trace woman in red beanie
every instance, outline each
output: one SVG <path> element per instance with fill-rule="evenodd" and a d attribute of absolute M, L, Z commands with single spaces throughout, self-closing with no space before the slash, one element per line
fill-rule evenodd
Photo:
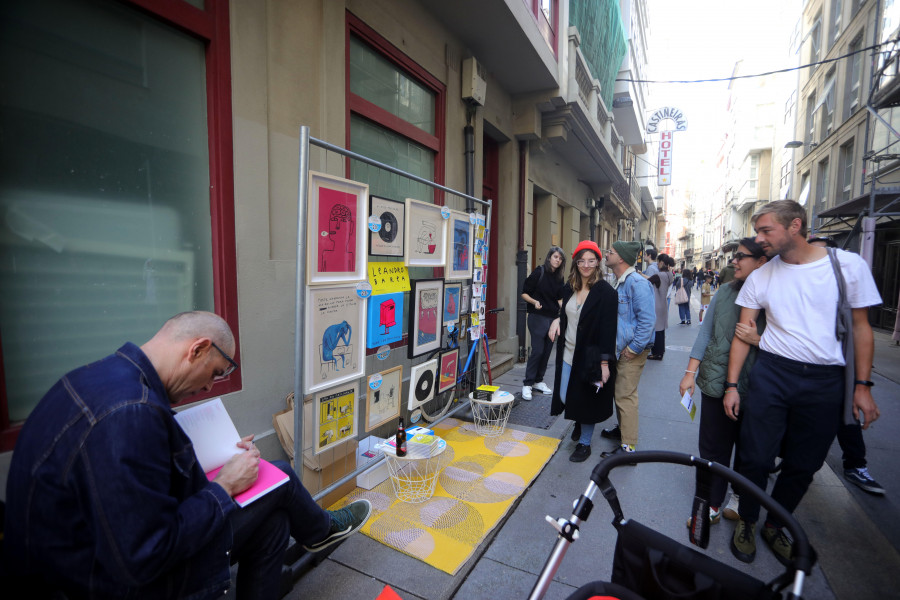
<path fill-rule="evenodd" d="M 618 297 L 615 290 L 601 277 L 600 264 L 602 254 L 597 244 L 591 241 L 582 241 L 575 250 L 567 284 L 563 290 L 562 309 L 560 315 L 551 325 L 549 333 L 551 340 L 558 338 L 555 386 L 551 406 L 551 415 L 557 415 L 565 411 L 565 418 L 576 422 L 571 438 L 578 443 L 569 461 L 582 462 L 591 455 L 591 439 L 596 423 L 604 421 L 612 415 L 615 378 L 615 363 Z"/>

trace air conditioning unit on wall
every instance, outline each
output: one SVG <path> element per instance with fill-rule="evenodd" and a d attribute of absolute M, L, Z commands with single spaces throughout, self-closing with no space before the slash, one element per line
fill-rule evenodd
<path fill-rule="evenodd" d="M 485 101 L 486 93 L 486 81 L 487 75 L 486 70 L 474 57 L 470 57 L 463 60 L 462 65 L 462 86 L 461 95 L 464 100 L 472 102 L 483 107 Z"/>

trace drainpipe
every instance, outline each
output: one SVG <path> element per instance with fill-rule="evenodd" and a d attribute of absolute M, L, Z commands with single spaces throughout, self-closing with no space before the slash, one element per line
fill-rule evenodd
<path fill-rule="evenodd" d="M 472 124 L 472 118 L 475 112 L 475 106 L 468 105 L 466 111 L 467 124 L 464 129 L 465 159 L 465 192 L 470 196 L 474 196 L 475 150 L 475 143 L 474 128 Z M 466 199 L 466 211 L 470 213 L 475 211 L 475 204 L 472 200 Z"/>
<path fill-rule="evenodd" d="M 516 329 L 519 345 L 518 362 L 525 362 L 527 358 L 526 335 L 526 320 L 527 316 L 526 303 L 518 293 L 522 288 L 527 275 L 527 252 L 525 248 L 526 190 L 527 181 L 526 176 L 528 142 L 520 139 L 519 146 L 518 167 L 519 171 L 518 192 L 519 217 L 518 240 L 518 248 L 516 256 L 517 277 L 517 313 Z"/>

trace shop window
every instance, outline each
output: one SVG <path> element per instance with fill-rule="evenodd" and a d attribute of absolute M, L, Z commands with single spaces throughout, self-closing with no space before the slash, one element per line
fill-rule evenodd
<path fill-rule="evenodd" d="M 0 23 L 1 87 L 0 124 L 4 139 L 0 149 L 0 279 L 2 449 L 10 449 L 18 427 L 47 390 L 64 372 L 108 355 L 126 341 L 142 343 L 151 337 L 167 318 L 179 312 L 198 309 L 218 312 L 237 330 L 230 92 L 227 2 L 206 0 L 205 11 L 186 4 L 144 1 L 139 11 L 125 3 L 106 0 L 51 0 L 38 4 L 25 0 L 5 2 Z M 238 371 L 215 388 L 216 395 L 241 388 Z"/>

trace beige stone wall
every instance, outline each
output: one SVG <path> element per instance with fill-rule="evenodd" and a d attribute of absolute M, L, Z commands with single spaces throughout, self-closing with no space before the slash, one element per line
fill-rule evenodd
<path fill-rule="evenodd" d="M 346 11 L 352 12 L 446 86 L 444 166 L 444 185 L 461 190 L 465 187 L 464 136 L 467 109 L 460 97 L 460 61 L 472 53 L 416 2 L 409 0 L 240 0 L 230 4 L 233 106 L 236 236 L 243 389 L 224 398 L 240 431 L 272 436 L 271 415 L 282 408 L 284 396 L 294 388 L 295 275 L 299 126 L 308 125 L 312 136 L 343 147 L 346 142 L 347 122 L 345 81 Z M 489 78 L 486 106 L 477 109 L 473 123 L 476 137 L 475 194 L 481 196 L 483 139 L 487 134 L 499 143 L 500 165 L 498 204 L 501 217 L 494 225 L 500 235 L 491 257 L 497 259 L 498 304 L 508 309 L 498 319 L 498 351 L 517 353 L 516 304 L 519 294 L 515 261 L 519 238 L 519 152 L 516 132 L 528 118 L 521 113 L 530 112 L 532 125 L 539 116 L 535 111 L 513 111 L 513 99 Z M 539 217 L 537 232 L 532 232 L 534 185 L 529 181 L 526 197 L 525 242 L 529 250 L 536 238 L 541 261 L 552 236 L 560 236 L 566 246 L 574 247 L 582 227 L 578 210 L 589 193 L 550 153 L 530 158 L 542 188 L 553 192 L 553 202 L 537 205 L 549 218 Z M 312 147 L 309 168 L 343 176 L 345 163 L 341 156 Z M 462 209 L 464 201 L 448 197 L 449 206 Z M 560 218 L 566 212 L 568 233 L 560 228 Z M 404 363 L 405 349 L 400 348 L 395 359 Z"/>

